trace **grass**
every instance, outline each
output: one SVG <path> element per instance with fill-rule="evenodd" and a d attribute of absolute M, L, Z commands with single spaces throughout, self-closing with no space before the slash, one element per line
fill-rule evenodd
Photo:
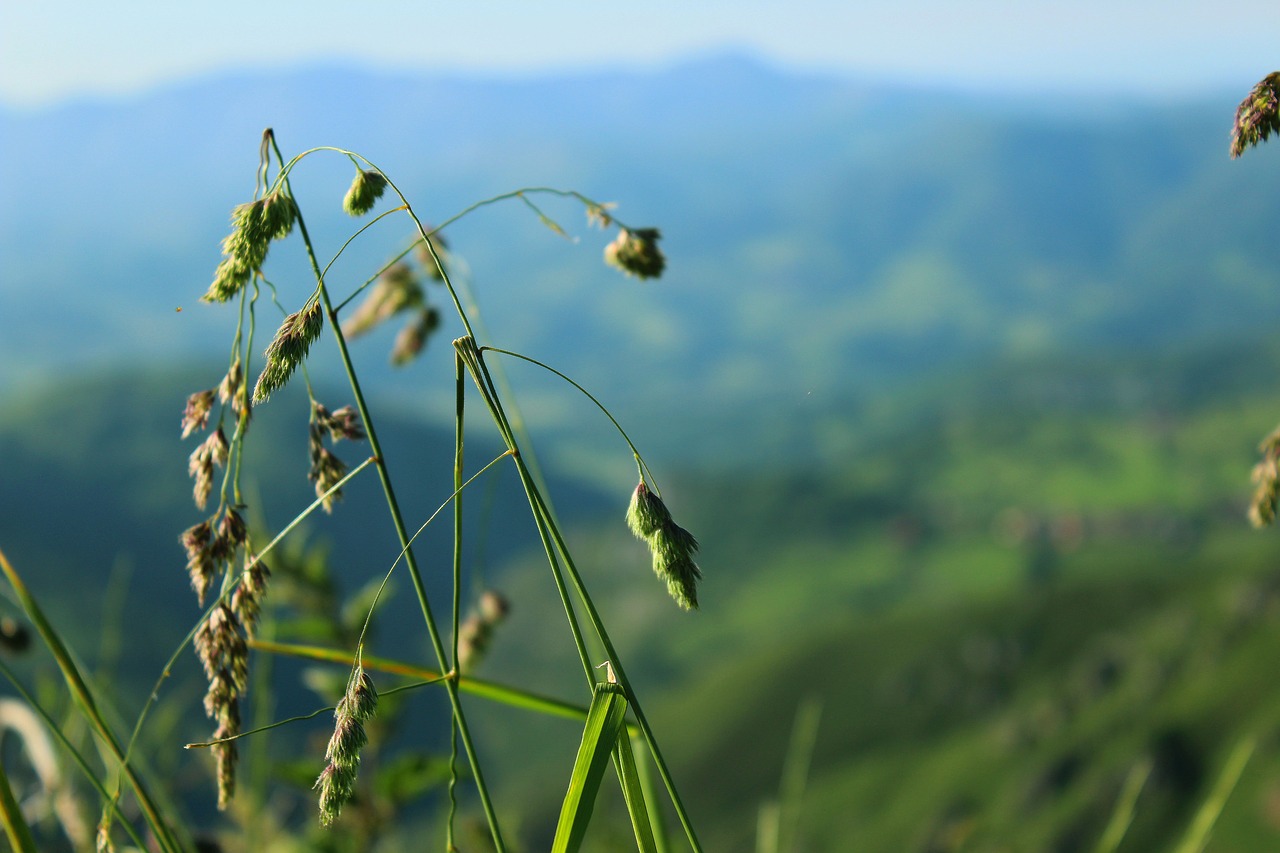
<path fill-rule="evenodd" d="M 668 826 L 656 794 L 667 800 L 689 848 L 702 848 L 642 705 L 560 527 L 513 394 L 488 358 L 471 293 L 439 229 L 498 202 L 521 204 L 555 234 L 568 234 L 541 206 L 545 198 L 569 200 L 584 208 L 591 223 L 618 233 L 605 250 L 605 260 L 637 278 L 657 278 L 665 267 L 656 229 L 627 228 L 605 207 L 575 192 L 536 186 L 487 199 L 428 229 L 389 177 L 354 152 L 313 148 L 286 161 L 269 129 L 263 137 L 255 198 L 233 210 L 231 234 L 204 301 L 233 308 L 234 321 L 225 376 L 210 388 L 189 395 L 182 433 L 198 442 L 189 462 L 196 508 L 212 514 L 182 534 L 190 578 L 203 613 L 178 644 L 133 724 L 121 727 L 27 587 L 19 570 L 0 554 L 0 563 L 22 609 L 64 674 L 77 715 L 92 728 L 106 761 L 90 761 L 84 746 L 66 743 L 103 799 L 98 844 L 126 834 L 141 848 L 143 832 L 163 851 L 192 850 L 197 830 L 183 810 L 155 799 L 133 747 L 147 739 L 161 704 L 185 701 L 165 691 L 169 675 L 192 643 L 209 683 L 203 704 L 214 730 L 194 747 L 213 758 L 217 806 L 228 815 L 219 836 L 226 849 L 256 845 L 281 829 L 273 827 L 262 775 L 254 773 L 254 791 L 238 793 L 239 755 L 263 753 L 263 740 L 329 712 L 335 723 L 327 748 L 313 758 L 322 834 L 292 829 L 333 849 L 368 849 L 385 822 L 413 801 L 379 794 L 394 763 L 383 760 L 379 739 L 407 721 L 413 694 L 433 693 L 448 700 L 442 802 L 436 801 L 442 846 L 456 850 L 465 815 L 478 811 L 493 850 L 511 848 L 461 694 L 535 715 L 581 716 L 591 732 L 594 714 L 526 687 L 472 679 L 468 674 L 506 610 L 473 563 L 463 496 L 496 465 L 512 467 L 540 541 L 590 696 L 616 695 L 610 738 L 594 740 L 589 785 L 575 772 L 564 810 L 567 832 L 559 849 L 579 850 L 604 771 L 612 754 L 640 849 L 666 849 Z M 441 310 L 451 310 L 464 333 L 454 341 L 455 430 L 452 479 L 443 502 L 414 532 L 396 491 L 403 473 L 385 453 L 348 341 L 370 325 L 407 317 L 392 353 L 393 362 L 412 361 L 441 323 Z M 366 591 L 344 605 L 328 572 L 282 546 L 296 527 L 316 525 L 320 512 L 339 512 L 343 490 L 372 475 L 380 486 L 399 556 L 367 577 Z M 276 530 L 261 527 L 260 495 L 243 488 L 254 477 L 251 453 L 258 419 L 289 416 L 272 398 L 288 385 L 301 383 L 306 389 L 308 449 L 316 499 Z M 367 221 L 323 263 L 292 189 L 310 157 L 348 158 L 357 171 L 341 207 Z M 266 654 L 281 660 L 336 659 L 350 668 L 343 681 L 323 676 L 332 704 L 307 714 L 271 721 L 270 676 L 258 677 Z M 366 653 L 381 600 L 392 595 L 391 579 L 405 575 L 419 609 L 419 630 L 431 657 L 391 662 Z M 662 511 L 641 534 L 683 607 L 694 606 L 693 540 Z M 351 244 L 373 238 L 394 216 L 409 220 L 411 236 L 383 267 L 353 286 L 328 272 Z M 353 405 L 325 406 L 317 397 L 311 374 L 326 326 Z M 493 349 L 495 354 L 526 359 L 570 384 L 599 407 L 661 508 L 653 472 L 603 404 L 563 373 L 522 354 Z M 463 417 L 474 410 L 498 433 L 503 452 L 478 464 L 463 455 L 475 431 Z M 427 567 L 416 555 L 417 537 L 451 524 L 452 565 Z M 31 829 L 19 812 L 4 808 L 5 829 L 19 850 L 29 848 Z M 416 740 L 400 732 L 400 750 L 428 756 L 441 748 L 436 733 Z M 278 630 L 301 629 L 339 647 L 272 641 Z M 298 249 L 312 283 L 299 288 L 297 268 L 274 257 Z M 278 587 L 300 618 L 288 623 L 273 618 Z M 432 595 L 426 572 L 450 577 L 448 596 Z M 261 359 L 257 355 L 275 312 L 286 315 Z M 633 758 L 628 735 L 618 733 L 624 714 L 643 749 Z M 252 727 L 244 725 L 252 696 L 260 691 Z M 483 609 L 464 621 L 464 599 Z M 410 782 L 419 799 L 435 792 Z M 372 216 L 384 193 L 391 203 Z M 18 690 L 21 676 L 5 670 Z"/>

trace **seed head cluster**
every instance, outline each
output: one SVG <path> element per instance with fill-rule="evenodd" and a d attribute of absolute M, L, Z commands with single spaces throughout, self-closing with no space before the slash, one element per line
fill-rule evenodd
<path fill-rule="evenodd" d="M 627 522 L 634 535 L 647 543 L 651 551 L 653 570 L 667 585 L 669 593 L 679 606 L 687 610 L 698 609 L 697 584 L 702 575 L 693 557 L 699 546 L 695 538 L 686 530 L 675 523 L 661 498 L 650 490 L 642 479 L 633 493 L 627 512 Z"/>
<path fill-rule="evenodd" d="M 232 231 L 222 242 L 223 258 L 216 270 L 213 282 L 202 298 L 205 302 L 224 302 L 236 296 L 265 261 L 270 241 L 285 238 L 291 231 L 298 212 L 293 200 L 281 187 L 254 201 L 237 206 L 231 215 Z"/>
<path fill-rule="evenodd" d="M 368 213 L 383 193 L 387 185 L 387 180 L 381 173 L 375 170 L 362 170 L 358 171 L 343 200 L 343 209 L 352 216 L 358 216 Z"/>
<path fill-rule="evenodd" d="M 333 443 L 343 440 L 358 441 L 365 437 L 357 411 L 349 405 L 332 412 L 319 402 L 313 400 L 309 430 L 309 450 L 310 466 L 308 477 L 314 484 L 317 497 L 323 499 L 323 509 L 331 514 L 334 505 L 342 496 L 341 489 L 326 495 L 346 474 L 347 466 L 324 443 L 326 437 Z"/>
<path fill-rule="evenodd" d="M 1267 140 L 1273 133 L 1280 134 L 1280 72 L 1273 72 L 1256 84 L 1237 109 L 1231 137 L 1230 153 L 1232 158 L 1237 158 L 1247 149 Z"/>
<path fill-rule="evenodd" d="M 233 594 L 217 602 L 194 636 L 193 645 L 209 682 L 204 701 L 205 712 L 216 723 L 211 750 L 215 758 L 219 808 L 226 808 L 234 794 L 237 751 L 234 740 L 240 734 L 240 703 L 248 683 L 248 649 L 246 639 L 255 630 L 270 576 L 269 569 L 251 550 L 247 525 L 242 514 L 243 507 L 227 505 L 225 496 L 211 516 L 185 530 L 178 538 L 187 558 L 186 568 L 191 585 L 201 605 L 220 578 L 228 579 L 244 561 Z M 208 427 L 215 401 L 223 407 L 221 418 L 228 408 L 239 413 L 242 438 L 249 412 L 240 361 L 238 357 L 217 387 L 190 395 L 181 422 L 183 437 Z M 198 508 L 204 509 L 211 494 L 214 466 L 226 466 L 231 449 L 220 424 L 214 427 L 191 455 L 188 469 L 195 482 L 193 498 Z"/>
<path fill-rule="evenodd" d="M 343 332 L 349 339 L 362 335 L 401 313 L 409 312 L 410 317 L 397 335 L 390 356 L 391 363 L 398 367 L 410 362 L 423 350 L 430 335 L 440 324 L 440 314 L 436 308 L 427 304 L 423 287 L 418 276 L 408 262 L 398 262 L 388 267 L 378 278 L 364 299 L 343 325 Z M 423 267 L 429 277 L 441 279 L 441 271 L 423 248 L 420 252 Z"/>
<path fill-rule="evenodd" d="M 481 596 L 477 606 L 459 626 L 457 667 L 460 672 L 470 672 L 480 663 L 490 648 L 496 627 L 505 620 L 510 610 L 509 601 L 495 590 L 486 590 Z"/>
<path fill-rule="evenodd" d="M 300 310 L 286 317 L 265 353 L 266 362 L 254 388 L 253 403 L 265 402 L 275 391 L 284 386 L 300 363 L 304 360 L 312 344 L 318 336 L 323 325 L 323 314 L 319 300 L 313 298 Z"/>
<path fill-rule="evenodd" d="M 1262 457 L 1253 469 L 1252 478 L 1255 485 L 1255 492 L 1249 508 L 1249 519 L 1255 527 L 1261 528 L 1274 523 L 1276 517 L 1277 503 L 1280 498 L 1280 428 L 1276 428 L 1258 447 Z"/>
<path fill-rule="evenodd" d="M 377 692 L 371 679 L 358 663 L 348 683 L 347 690 L 335 709 L 335 726 L 326 751 L 326 766 L 318 778 L 315 787 L 319 792 L 320 823 L 327 826 L 337 819 L 343 807 L 354 796 L 361 753 L 368 739 L 363 726 L 375 714 L 377 703 Z"/>
<path fill-rule="evenodd" d="M 665 257 L 657 244 L 661 236 L 660 231 L 655 228 L 631 229 L 621 228 L 616 238 L 605 249 L 605 261 L 621 269 L 626 273 L 641 279 L 658 278 L 664 271 L 666 262 Z"/>
<path fill-rule="evenodd" d="M 248 675 L 248 649 L 241 622 L 228 604 L 218 604 L 195 633 L 194 646 L 209 683 L 204 702 L 205 714 L 218 723 L 212 738 L 220 742 L 211 747 L 217 763 L 218 807 L 224 810 L 234 795 L 237 752 L 234 740 L 241 732 L 240 701 L 247 689 Z"/>

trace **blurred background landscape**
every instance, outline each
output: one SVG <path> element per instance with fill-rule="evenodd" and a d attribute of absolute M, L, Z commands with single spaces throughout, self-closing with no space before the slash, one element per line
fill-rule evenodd
<path fill-rule="evenodd" d="M 676 611 L 622 522 L 636 467 L 607 420 L 565 384 L 516 361 L 504 365 L 573 542 L 709 850 L 753 850 L 780 795 L 789 850 L 1095 850 L 1128 785 L 1141 784 L 1121 851 L 1172 849 L 1240 743 L 1257 743 L 1206 849 L 1269 850 L 1280 841 L 1279 569 L 1274 531 L 1252 531 L 1246 518 L 1258 442 L 1280 421 L 1276 226 L 1280 225 L 1280 154 L 1264 146 L 1233 163 L 1226 154 L 1234 107 L 1276 59 L 1183 88 L 1022 85 L 802 67 L 737 47 L 659 61 L 512 74 L 383 68 L 323 59 L 206 73 L 121 92 L 0 106 L 0 544 L 131 718 L 197 615 L 176 536 L 196 521 L 178 422 L 186 396 L 222 379 L 235 312 L 199 302 L 217 263 L 230 209 L 251 197 L 261 131 L 270 125 L 286 155 L 322 144 L 357 150 L 385 170 L 428 221 L 442 221 L 477 200 L 526 186 L 556 186 L 617 204 L 623 222 L 662 228 L 668 273 L 643 284 L 600 263 L 608 236 L 587 226 L 579 205 L 538 201 L 570 238 L 558 237 L 519 203 L 484 209 L 444 231 L 479 304 L 488 341 L 558 367 L 601 398 L 644 452 L 676 517 L 702 541 L 701 612 Z M 527 511 L 508 471 L 477 485 L 469 568 L 513 602 L 482 674 L 582 702 L 581 676 Z M 452 490 L 452 339 L 463 331 L 450 310 L 420 360 L 400 369 L 386 363 L 392 330 L 353 345 L 415 528 Z M 476 703 L 480 738 L 498 758 L 499 801 L 527 850 L 547 845 L 580 724 L 530 720 Z M 309 523 L 287 559 L 322 562 L 348 596 L 387 571 L 397 551 L 373 480 L 355 483 L 333 516 Z M 308 503 L 305 396 L 286 392 L 255 413 L 254 523 L 275 531 Z M 205 735 L 198 664 L 187 654 L 176 667 L 150 756 L 203 826 L 218 830 L 207 767 L 176 747 Z M 314 238 L 332 254 L 353 228 L 339 209 L 351 164 L 333 156 L 308 160 L 293 186 Z M 403 245 L 409 231 L 394 217 L 361 239 L 329 274 L 330 287 L 352 289 Z M 372 654 L 428 659 L 404 580 L 378 623 Z M 267 269 L 290 311 L 312 288 L 297 236 L 274 248 Z M 303 667 L 278 662 L 271 720 L 317 707 Z M 351 403 L 326 335 L 309 376 L 331 408 Z M 629 830 L 616 802 L 593 824 L 593 849 L 628 849 Z M 281 733 L 276 759 L 305 744 L 320 765 L 325 722 Z M 468 459 L 478 468 L 500 445 L 476 415 Z M 425 698 L 416 712 L 444 746 L 447 714 Z M 788 776 L 788 758 L 797 724 L 812 760 Z M 423 545 L 429 567 L 449 560 L 445 531 Z M 431 586 L 447 602 L 443 567 Z"/>

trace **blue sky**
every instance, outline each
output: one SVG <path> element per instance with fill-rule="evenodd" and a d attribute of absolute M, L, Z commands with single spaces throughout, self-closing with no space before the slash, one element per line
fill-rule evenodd
<path fill-rule="evenodd" d="M 224 0 L 218 3 L 137 0 L 93 4 L 84 0 L 5 0 L 0 5 L 0 103 L 34 105 L 78 95 L 124 93 L 233 67 L 273 67 L 323 59 L 351 61 L 378 67 L 515 74 L 616 65 L 652 65 L 714 50 L 747 49 L 780 65 L 913 80 L 939 80 L 964 86 L 1028 89 L 1117 90 L 1175 94 L 1185 90 L 1248 86 L 1280 64 L 1280 9 L 1274 0 L 1074 0 L 736 0 L 655 0 L 623 3 L 616 0 L 468 0 L 446 4 L 429 0 L 303 0 Z"/>

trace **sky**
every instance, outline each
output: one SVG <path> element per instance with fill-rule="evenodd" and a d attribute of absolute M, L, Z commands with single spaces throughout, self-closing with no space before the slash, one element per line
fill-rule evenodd
<path fill-rule="evenodd" d="M 32 107 L 85 96 L 126 94 L 235 68 L 272 68 L 319 61 L 352 62 L 377 68 L 519 75 L 622 66 L 645 67 L 724 50 L 747 51 L 783 67 L 987 89 L 1113 91 L 1161 94 L 1246 87 L 1280 65 L 1280 9 L 1274 0 L 832 0 L 649 0 L 643 3 L 608 0 L 468 0 L 444 4 L 433 0 L 225 0 L 215 3 L 166 0 L 3 0 L 0 4 L 0 104 Z"/>

